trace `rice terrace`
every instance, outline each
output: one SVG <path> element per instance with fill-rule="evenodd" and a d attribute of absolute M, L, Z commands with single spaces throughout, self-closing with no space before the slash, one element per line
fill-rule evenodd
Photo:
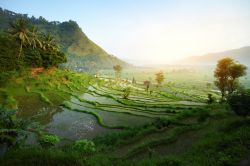
<path fill-rule="evenodd" d="M 73 5 L 65 1 L 42 2 L 42 1 L 22 3 L 16 0 L 3 0 L 0 4 L 0 144 L 0 165 L 5 166 L 31 165 L 42 166 L 50 165 L 71 166 L 112 166 L 161 166 L 246 166 L 250 165 L 250 49 L 250 33 L 249 10 L 250 4 L 247 0 L 231 1 L 198 2 L 194 0 L 177 2 L 169 1 L 119 1 L 109 0 L 105 3 L 100 1 L 75 1 Z M 117 55 L 112 55 L 89 39 L 86 34 L 104 45 L 107 50 Z M 70 10 L 72 14 L 56 12 L 56 8 L 63 10 Z M 236 23 L 235 17 L 242 20 L 237 26 L 227 27 Z M 212 27 L 219 22 L 223 32 Z M 215 13 L 220 19 L 214 19 Z M 234 36 L 232 41 L 228 34 Z M 232 34 L 232 30 L 239 33 Z M 205 12 L 200 14 L 202 8 Z"/>

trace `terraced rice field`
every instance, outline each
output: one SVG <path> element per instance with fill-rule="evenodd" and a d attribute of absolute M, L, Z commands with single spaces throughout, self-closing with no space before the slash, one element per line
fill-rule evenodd
<path fill-rule="evenodd" d="M 155 88 L 151 93 L 147 92 L 144 88 L 137 84 L 133 84 L 122 80 L 102 79 L 99 78 L 95 83 L 84 88 L 88 89 L 81 95 L 72 95 L 71 100 L 65 101 L 62 106 L 70 110 L 93 115 L 97 120 L 100 125 L 107 128 L 116 129 L 123 129 L 136 126 L 140 126 L 151 123 L 158 118 L 172 118 L 178 116 L 179 112 L 188 111 L 196 109 L 202 109 L 206 104 L 206 100 L 204 96 L 196 94 L 197 98 L 190 97 L 190 95 L 182 92 L 174 88 L 164 87 Z M 128 87 L 130 88 L 130 94 L 127 99 L 123 99 L 124 89 Z"/>
<path fill-rule="evenodd" d="M 45 126 L 45 130 L 51 134 L 55 134 L 63 138 L 74 140 L 86 138 L 93 138 L 104 133 L 115 132 L 125 129 L 147 125 L 153 123 L 159 118 L 173 119 L 178 117 L 181 113 L 195 110 L 204 109 L 207 100 L 205 95 L 209 91 L 201 91 L 179 87 L 169 84 L 158 87 L 152 85 L 149 92 L 146 91 L 144 86 L 139 83 L 134 85 L 128 81 L 122 80 L 118 80 L 111 78 L 95 78 L 79 74 L 73 74 L 69 73 L 65 76 L 60 71 L 51 76 L 56 78 L 54 82 L 49 82 L 50 78 L 40 75 L 39 84 L 35 80 L 31 82 L 35 85 L 24 83 L 25 90 L 28 96 L 24 97 L 16 97 L 19 104 L 18 116 L 23 117 L 29 117 Z M 130 93 L 127 99 L 123 97 L 125 88 L 130 88 Z M 27 101 L 31 107 L 27 107 Z"/>

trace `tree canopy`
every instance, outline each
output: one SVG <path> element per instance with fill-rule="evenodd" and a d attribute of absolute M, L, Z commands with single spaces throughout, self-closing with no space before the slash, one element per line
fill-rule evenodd
<path fill-rule="evenodd" d="M 44 34 L 39 32 L 38 28 L 28 23 L 27 20 L 22 19 L 18 19 L 10 24 L 11 26 L 7 33 L 0 33 L 0 62 L 1 64 L 0 71 L 6 71 L 17 70 L 21 68 L 28 67 L 45 67 L 45 68 L 53 66 L 57 66 L 62 63 L 66 62 L 66 58 L 65 54 L 59 51 L 57 43 L 53 37 L 49 34 Z"/>
<path fill-rule="evenodd" d="M 113 66 L 113 70 L 114 68 L 116 78 L 120 78 L 121 76 L 122 66 L 118 64 L 118 65 Z"/>
<path fill-rule="evenodd" d="M 160 71 L 154 75 L 157 77 L 155 79 L 159 86 L 160 85 L 161 85 L 165 78 L 164 75 L 163 71 Z"/>
<path fill-rule="evenodd" d="M 246 116 L 250 114 L 250 90 L 240 90 L 242 91 L 237 91 L 232 93 L 232 94 L 229 95 L 228 100 L 229 105 L 234 112 L 238 115 L 242 116 Z"/>
<path fill-rule="evenodd" d="M 246 75 L 246 71 L 247 67 L 244 65 L 234 61 L 233 59 L 229 58 L 224 58 L 220 60 L 219 60 L 217 64 L 216 68 L 214 72 L 214 75 L 216 79 L 215 82 L 215 84 L 221 92 L 222 98 L 222 99 L 228 94 L 232 94 L 237 88 L 239 84 L 238 82 L 238 78 L 242 76 Z"/>

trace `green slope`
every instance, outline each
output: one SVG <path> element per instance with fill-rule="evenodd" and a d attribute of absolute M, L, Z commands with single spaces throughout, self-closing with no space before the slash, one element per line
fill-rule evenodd
<path fill-rule="evenodd" d="M 106 52 L 99 46 L 89 39 L 83 32 L 76 22 L 71 20 L 66 22 L 62 22 L 62 23 L 54 21 L 50 22 L 42 17 L 37 18 L 33 17 L 30 17 L 26 14 L 19 14 L 8 10 L 4 10 L 0 7 L 0 31 L 5 31 L 9 28 L 9 23 L 20 17 L 27 19 L 31 23 L 36 25 L 42 32 L 49 33 L 56 37 L 57 41 L 60 43 L 61 49 L 64 53 L 66 53 L 68 58 L 68 62 L 64 66 L 68 67 L 68 68 L 80 71 L 82 70 L 92 72 L 94 72 L 99 69 L 103 69 L 112 68 L 116 64 L 120 64 L 125 67 L 130 65 L 125 62 L 112 55 L 111 55 Z"/>

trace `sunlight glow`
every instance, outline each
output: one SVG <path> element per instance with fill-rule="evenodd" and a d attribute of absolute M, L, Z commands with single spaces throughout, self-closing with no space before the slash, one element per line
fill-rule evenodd
<path fill-rule="evenodd" d="M 188 56 L 196 55 L 200 55 L 211 52 L 223 51 L 228 49 L 232 49 L 250 45 L 250 1 L 246 0 L 223 0 L 219 1 L 215 0 L 208 1 L 192 0 L 178 0 L 174 1 L 168 0 L 136 0 L 138 1 L 130 0 L 122 1 L 110 0 L 103 1 L 97 0 L 93 1 L 83 0 L 76 0 L 72 3 L 68 1 L 50 1 L 46 0 L 34 3 L 30 0 L 25 1 L 26 3 L 16 0 L 2 0 L 0 4 L 2 7 L 22 13 L 28 13 L 29 15 L 42 16 L 51 21 L 57 20 L 62 21 L 75 20 L 90 39 L 99 45 L 109 53 L 129 62 L 138 65 L 159 63 L 164 64 L 170 63 Z M 50 4 L 50 6 L 42 4 Z"/>

